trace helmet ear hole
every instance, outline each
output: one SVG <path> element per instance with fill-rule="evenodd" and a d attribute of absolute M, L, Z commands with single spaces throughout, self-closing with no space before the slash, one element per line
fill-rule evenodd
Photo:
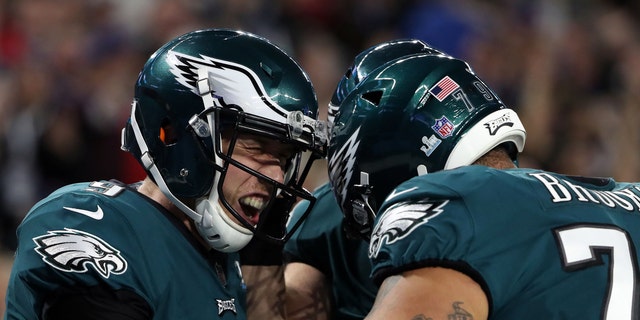
<path fill-rule="evenodd" d="M 161 124 L 159 132 L 159 138 L 165 145 L 166 146 L 171 145 L 176 143 L 178 139 L 177 133 L 174 128 L 174 127 L 170 122 L 168 119 L 164 119 Z"/>
<path fill-rule="evenodd" d="M 273 77 L 273 71 L 270 67 L 265 64 L 261 62 L 260 65 L 261 69 L 270 77 Z"/>
<path fill-rule="evenodd" d="M 382 97 L 383 92 L 381 90 L 377 90 L 375 91 L 367 92 L 362 95 L 362 98 L 367 101 L 377 106 L 379 105 Z"/>
<path fill-rule="evenodd" d="M 354 68 L 349 67 L 351 68 L 348 68 L 344 75 L 344 77 L 348 79 L 351 78 L 352 73 L 353 69 Z"/>

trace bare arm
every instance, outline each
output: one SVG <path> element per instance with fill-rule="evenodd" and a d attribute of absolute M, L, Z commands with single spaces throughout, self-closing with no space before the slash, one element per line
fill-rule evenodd
<path fill-rule="evenodd" d="M 304 263 L 295 262 L 287 264 L 284 275 L 286 286 L 286 303 L 287 319 L 314 319 L 318 320 L 329 319 L 330 309 L 329 288 L 324 274 L 317 269 Z"/>
<path fill-rule="evenodd" d="M 284 298 L 285 292 L 283 272 L 284 266 L 278 265 L 261 266 L 247 265 L 242 265 L 243 276 L 247 286 L 247 319 L 284 319 Z"/>
<path fill-rule="evenodd" d="M 488 302 L 484 292 L 478 284 L 466 275 L 455 270 L 442 268 L 422 268 L 386 278 L 381 286 L 372 309 L 366 319 L 397 319 L 404 320 L 449 319 L 486 320 L 488 316 Z"/>

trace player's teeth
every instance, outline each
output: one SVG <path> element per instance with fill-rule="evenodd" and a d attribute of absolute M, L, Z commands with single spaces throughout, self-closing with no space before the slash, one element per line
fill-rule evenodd
<path fill-rule="evenodd" d="M 241 199 L 241 204 L 249 206 L 258 210 L 262 210 L 265 204 L 262 198 L 258 197 L 247 197 Z"/>

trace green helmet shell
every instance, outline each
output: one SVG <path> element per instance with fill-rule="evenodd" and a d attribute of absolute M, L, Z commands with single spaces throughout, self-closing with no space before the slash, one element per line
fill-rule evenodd
<path fill-rule="evenodd" d="M 508 142 L 513 144 L 519 152 L 524 147 L 525 131 L 515 112 L 507 108 L 494 92 L 479 78 L 464 61 L 441 55 L 419 54 L 402 57 L 386 64 L 373 72 L 345 97 L 334 120 L 329 146 L 329 164 L 330 178 L 346 218 L 346 224 L 356 225 L 360 235 L 366 235 L 378 206 L 396 185 L 414 176 L 470 164 L 497 145 Z M 513 152 L 514 161 L 518 152 Z"/>
<path fill-rule="evenodd" d="M 307 75 L 294 60 L 282 50 L 265 39 L 249 33 L 224 29 L 209 29 L 191 32 L 170 41 L 155 52 L 144 65 L 135 86 L 135 95 L 130 119 L 123 131 L 122 148 L 133 154 L 166 197 L 195 222 L 196 228 L 204 240 L 214 249 L 225 252 L 234 252 L 245 246 L 254 235 L 280 243 L 284 242 L 297 227 L 303 218 L 295 222 L 288 233 L 283 234 L 278 230 L 270 230 L 264 222 L 287 211 L 287 207 L 270 219 L 270 209 L 277 202 L 283 202 L 290 207 L 297 198 L 314 200 L 312 196 L 302 185 L 313 160 L 324 157 L 326 152 L 326 125 L 317 119 L 318 111 L 316 95 Z M 277 181 L 238 161 L 232 155 L 239 134 L 259 135 L 293 146 L 296 151 L 285 165 L 284 181 Z M 227 169 L 232 165 L 247 172 L 269 186 L 270 200 L 260 209 L 259 222 L 253 223 L 233 207 L 222 191 Z M 304 151 L 311 151 L 306 164 L 302 165 Z M 236 218 L 237 223 L 227 215 L 224 209 Z M 228 149 L 222 146 L 223 133 Z M 195 199 L 186 203 L 182 199 Z"/>
<path fill-rule="evenodd" d="M 235 101 L 223 96 L 218 99 L 228 105 L 264 118 L 285 123 L 287 112 L 300 111 L 309 118 L 317 119 L 317 99 L 309 79 L 296 62 L 283 51 L 265 39 L 249 33 L 222 29 L 210 29 L 188 33 L 169 42 L 155 52 L 144 65 L 135 86 L 135 116 L 152 157 L 169 189 L 175 196 L 193 198 L 207 194 L 212 187 L 216 169 L 211 163 L 210 156 L 204 156 L 198 141 L 192 138 L 187 129 L 191 118 L 206 110 L 198 90 L 198 70 L 204 66 L 213 69 L 227 70 L 236 74 L 244 73 L 247 77 L 245 88 L 222 88 L 213 86 L 214 95 L 241 89 L 249 89 L 255 91 L 255 97 L 268 101 L 269 113 L 258 108 L 252 109 L 247 105 L 255 102 L 248 99 Z M 142 155 L 131 130 L 127 130 L 126 138 L 123 143 L 123 147 L 133 153 L 143 166 L 148 167 L 141 160 Z M 172 129 L 172 141 L 162 141 L 162 132 Z M 248 103 L 239 106 L 239 101 Z"/>
<path fill-rule="evenodd" d="M 356 56 L 352 64 L 338 83 L 329 104 L 329 120 L 332 121 L 334 115 L 344 98 L 365 78 L 374 70 L 386 63 L 401 57 L 414 54 L 445 54 L 420 40 L 412 39 L 398 39 L 380 43 L 366 49 Z"/>

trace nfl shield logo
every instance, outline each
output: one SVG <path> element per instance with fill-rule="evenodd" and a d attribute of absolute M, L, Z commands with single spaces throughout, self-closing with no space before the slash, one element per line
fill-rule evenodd
<path fill-rule="evenodd" d="M 449 120 L 446 116 L 442 116 L 441 118 L 436 120 L 435 124 L 431 128 L 442 138 L 446 138 L 452 135 L 453 129 L 454 131 L 454 126 Z"/>

